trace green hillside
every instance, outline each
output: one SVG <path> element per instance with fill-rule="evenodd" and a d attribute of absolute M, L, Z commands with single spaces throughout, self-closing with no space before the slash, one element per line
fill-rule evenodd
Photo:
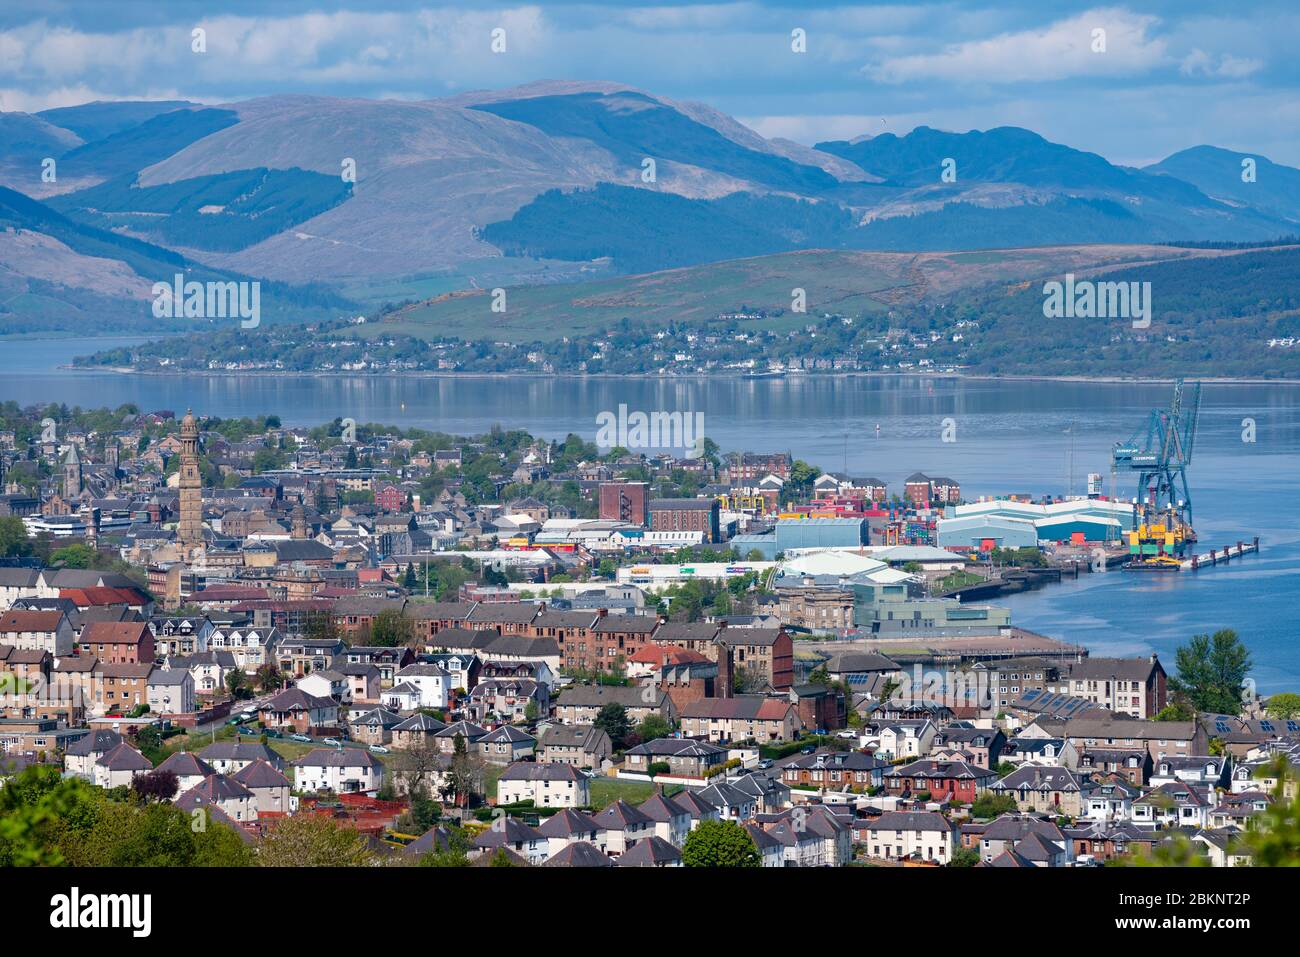
<path fill-rule="evenodd" d="M 322 213 L 348 198 L 352 187 L 337 177 L 299 169 L 275 170 L 260 168 L 194 178 L 152 187 L 138 187 L 133 173 L 87 189 L 50 199 L 49 205 L 84 223 L 106 229 L 128 229 L 165 245 L 215 251 L 233 251 L 246 248 Z"/>
<path fill-rule="evenodd" d="M 526 342 L 599 332 L 623 320 L 650 327 L 713 322 L 721 315 L 757 315 L 745 328 L 780 331 L 796 329 L 824 313 L 853 317 L 881 316 L 910 304 L 941 301 L 957 291 L 999 281 L 1051 275 L 1072 268 L 1196 255 L 1190 251 L 1157 247 L 1091 246 L 914 254 L 832 250 L 807 250 L 594 281 L 506 288 L 506 313 L 492 313 L 489 289 L 446 294 L 390 313 L 382 323 L 363 327 L 371 337 L 395 332 L 428 339 L 444 337 Z M 804 289 L 807 314 L 792 313 L 792 289 Z"/>

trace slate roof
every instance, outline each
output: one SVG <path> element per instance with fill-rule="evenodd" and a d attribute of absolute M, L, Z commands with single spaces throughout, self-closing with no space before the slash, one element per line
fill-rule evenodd
<path fill-rule="evenodd" d="M 616 866 L 666 866 L 682 860 L 682 853 L 673 845 L 656 834 L 638 841 L 618 858 Z"/>
<path fill-rule="evenodd" d="M 567 845 L 543 863 L 542 866 L 553 867 L 608 867 L 613 865 L 612 861 L 596 847 L 588 842 L 578 841 Z"/>

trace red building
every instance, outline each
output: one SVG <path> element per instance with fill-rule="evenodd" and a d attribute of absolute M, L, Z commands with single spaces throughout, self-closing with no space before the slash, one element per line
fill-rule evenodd
<path fill-rule="evenodd" d="M 81 656 L 93 657 L 106 664 L 152 664 L 155 656 L 154 638 L 146 622 L 119 623 L 115 622 L 93 622 L 84 627 L 78 642 Z"/>
<path fill-rule="evenodd" d="M 997 774 L 992 770 L 962 761 L 936 761 L 927 759 L 912 762 L 895 768 L 885 774 L 885 785 L 890 795 L 915 795 L 928 791 L 931 800 L 940 801 L 948 800 L 959 803 L 974 803 L 978 792 L 984 790 L 997 781 Z"/>
<path fill-rule="evenodd" d="M 653 499 L 649 504 L 651 530 L 660 531 L 703 531 L 705 543 L 720 541 L 720 502 L 716 499 L 696 499 L 674 498 L 670 499 Z"/>
<path fill-rule="evenodd" d="M 387 484 L 375 493 L 375 504 L 386 512 L 399 512 L 405 510 L 409 500 L 406 493 L 392 484 Z"/>
<path fill-rule="evenodd" d="M 643 527 L 647 520 L 648 483 L 640 482 L 602 482 L 599 486 L 599 516 L 601 520 L 627 522 Z"/>

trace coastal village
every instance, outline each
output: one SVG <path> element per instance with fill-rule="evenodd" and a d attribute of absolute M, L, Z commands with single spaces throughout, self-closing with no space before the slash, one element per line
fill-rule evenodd
<path fill-rule="evenodd" d="M 556 443 L 500 428 L 472 439 L 337 421 L 315 428 L 287 428 L 278 420 L 218 420 L 196 411 L 22 409 L 0 406 L 0 769 L 5 779 L 74 781 L 125 807 L 164 804 L 235 835 L 249 864 L 284 852 L 275 839 L 306 823 L 355 841 L 358 863 L 578 867 L 762 866 L 1087 867 L 1147 858 L 1230 867 L 1256 864 L 1253 837 L 1277 803 L 1294 800 L 1300 717 L 1281 695 L 1215 709 L 1155 654 L 1115 659 L 1017 626 L 996 595 L 1106 570 L 1122 557 L 1133 509 L 1091 481 L 1080 495 L 966 500 L 958 480 L 882 462 L 879 476 L 841 475 L 772 451 L 724 453 L 710 442 L 696 458 L 598 448 L 574 436 Z"/>

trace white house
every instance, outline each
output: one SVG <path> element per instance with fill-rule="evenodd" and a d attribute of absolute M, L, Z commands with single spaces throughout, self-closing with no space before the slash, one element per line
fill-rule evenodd
<path fill-rule="evenodd" d="M 149 674 L 147 686 L 147 696 L 150 709 L 157 714 L 192 714 L 197 711 L 197 700 L 194 680 L 189 670 L 171 670 L 155 667 Z"/>
<path fill-rule="evenodd" d="M 344 748 L 330 749 L 320 748 L 312 751 L 292 763 L 295 786 L 298 791 L 315 792 L 326 790 L 338 793 L 375 793 L 383 783 L 384 766 L 375 756 L 360 748 Z"/>
<path fill-rule="evenodd" d="M 383 706 L 397 712 L 414 711 L 420 707 L 421 689 L 412 683 L 402 682 L 381 693 L 381 702 Z"/>
<path fill-rule="evenodd" d="M 938 730 L 929 719 L 908 719 L 887 723 L 880 727 L 878 734 L 880 745 L 876 756 L 886 760 L 894 760 L 902 758 L 922 757 L 928 754 Z"/>
<path fill-rule="evenodd" d="M 939 813 L 888 811 L 865 826 L 867 854 L 871 857 L 888 860 L 899 860 L 911 858 L 924 861 L 934 861 L 945 864 L 951 861 L 955 850 L 954 830 L 949 822 Z"/>
<path fill-rule="evenodd" d="M 233 820 L 239 822 L 256 821 L 259 811 L 253 794 L 240 783 L 222 774 L 211 774 L 201 782 L 176 798 L 175 805 L 188 813 L 203 807 L 217 807 Z"/>
<path fill-rule="evenodd" d="M 66 615 L 59 611 L 44 611 L 10 610 L 0 614 L 0 644 L 6 644 L 18 649 L 47 651 L 56 658 L 71 654 L 75 641 L 75 632 Z"/>
<path fill-rule="evenodd" d="M 213 695 L 225 692 L 227 676 L 237 668 L 234 655 L 228 651 L 210 650 L 187 656 L 166 656 L 163 663 L 166 668 L 187 670 L 193 678 L 196 694 Z"/>
<path fill-rule="evenodd" d="M 213 767 L 192 753 L 185 751 L 175 751 L 156 767 L 158 771 L 166 771 L 176 775 L 178 784 L 177 797 L 200 784 L 209 776 L 217 773 Z"/>
<path fill-rule="evenodd" d="M 407 684 L 419 689 L 419 702 L 417 707 L 443 709 L 448 706 L 451 687 L 451 676 L 446 670 L 437 665 L 421 664 L 410 665 L 396 673 L 394 685 Z"/>
<path fill-rule="evenodd" d="M 123 742 L 97 759 L 92 767 L 92 779 L 94 784 L 106 789 L 122 786 L 129 786 L 137 775 L 152 770 L 153 764 L 139 752 L 128 744 Z"/>
<path fill-rule="evenodd" d="M 331 668 L 312 672 L 296 681 L 295 685 L 306 693 L 319 698 L 332 698 L 337 701 L 346 703 L 349 699 L 351 685 L 346 675 Z"/>
<path fill-rule="evenodd" d="M 274 649 L 279 640 L 279 633 L 274 627 L 266 629 L 252 628 L 218 628 L 209 636 L 209 649 L 230 651 L 233 655 L 237 666 L 243 670 L 250 673 L 273 660 Z"/>
<path fill-rule="evenodd" d="M 508 766 L 498 779 L 497 804 L 512 804 L 530 799 L 537 807 L 583 807 L 590 804 L 589 779 L 570 765 L 519 762 Z"/>

